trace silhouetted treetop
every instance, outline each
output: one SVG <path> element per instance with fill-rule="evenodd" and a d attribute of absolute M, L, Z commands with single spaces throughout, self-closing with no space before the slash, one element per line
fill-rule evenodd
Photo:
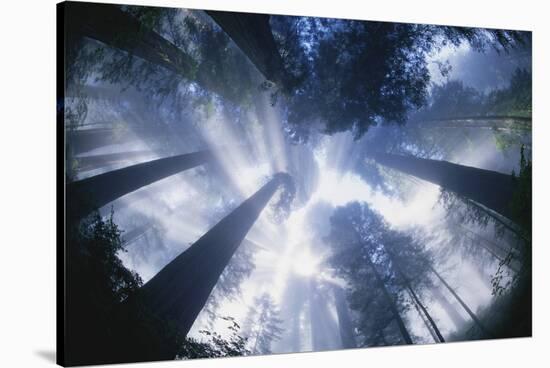
<path fill-rule="evenodd" d="M 327 134 L 348 130 L 352 130 L 357 138 L 362 136 L 371 126 L 382 123 L 405 123 L 408 111 L 420 108 L 426 101 L 430 77 L 427 65 L 427 56 L 447 45 L 457 46 L 464 42 L 470 44 L 474 50 L 482 51 L 491 46 L 505 51 L 521 42 L 522 36 L 521 32 L 411 24 L 339 20 L 335 19 L 297 18 L 292 25 L 300 27 L 298 33 L 302 48 L 294 47 L 294 52 L 303 52 L 302 63 L 308 63 L 302 69 L 307 70 L 307 78 L 288 99 L 288 129 L 296 140 L 306 139 L 308 132 L 303 130 L 303 124 L 320 125 L 320 130 Z"/>

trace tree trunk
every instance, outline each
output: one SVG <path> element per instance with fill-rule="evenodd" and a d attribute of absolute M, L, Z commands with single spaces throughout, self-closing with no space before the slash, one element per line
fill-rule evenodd
<path fill-rule="evenodd" d="M 196 66 L 196 62 L 173 44 L 155 32 L 140 24 L 140 22 L 129 14 L 123 11 L 116 5 L 92 3 L 68 3 L 67 8 L 67 17 L 70 21 L 71 31 L 99 41 L 137 56 L 154 64 L 162 66 L 176 73 L 188 73 Z"/>
<path fill-rule="evenodd" d="M 140 188 L 177 173 L 211 161 L 213 157 L 209 151 L 200 151 L 198 152 L 168 157 L 134 165 L 66 184 L 66 195 L 68 211 L 75 220 L 86 216 L 92 211 L 101 207 L 119 198 Z"/>
<path fill-rule="evenodd" d="M 254 223 L 282 182 L 279 178 L 275 177 L 212 228 L 189 248 L 168 264 L 141 288 L 138 295 L 151 310 L 156 315 L 166 321 L 171 321 L 177 324 L 181 333 L 185 336 L 189 331 L 197 317 L 203 308 L 210 294 L 224 269 Z"/>
<path fill-rule="evenodd" d="M 406 327 L 404 322 L 399 313 L 394 299 L 390 294 L 386 288 L 384 283 L 379 274 L 375 266 L 372 262 L 368 256 L 367 261 L 371 267 L 375 276 L 377 284 L 378 284 L 384 296 L 388 303 L 388 305 L 396 321 L 401 334 L 406 344 L 413 344 L 412 339 Z"/>
<path fill-rule="evenodd" d="M 433 287 L 431 290 L 436 300 L 441 306 L 449 317 L 457 329 L 464 325 L 466 321 L 465 320 L 456 309 L 455 307 L 447 298 L 437 287 Z"/>
<path fill-rule="evenodd" d="M 104 128 L 96 128 L 92 129 L 73 130 L 66 133 L 66 140 L 73 154 L 75 155 L 83 153 L 102 147 L 109 145 L 121 143 L 129 141 L 127 135 L 121 137 L 114 134 L 114 129 Z"/>
<path fill-rule="evenodd" d="M 517 187 L 517 183 L 511 175 L 504 174 L 487 170 L 455 164 L 449 162 L 384 153 L 374 153 L 373 157 L 378 163 L 430 182 L 450 191 L 479 203 L 493 210 L 509 219 L 513 220 L 510 204 Z"/>
<path fill-rule="evenodd" d="M 224 31 L 237 45 L 266 79 L 278 85 L 288 91 L 290 87 L 289 83 L 290 79 L 285 70 L 284 65 L 273 36 L 269 22 L 269 15 L 265 14 L 243 13 L 219 11 L 205 11 Z"/>
<path fill-rule="evenodd" d="M 467 239 L 469 239 L 472 244 L 481 246 L 483 249 L 502 264 L 505 260 L 506 255 L 502 256 L 498 254 L 498 252 L 490 246 L 490 243 L 486 244 L 483 240 L 477 239 L 473 235 L 466 234 Z M 506 267 L 507 267 L 515 273 L 519 272 L 519 267 L 514 263 L 514 259 L 513 254 L 510 254 L 511 257 L 509 261 L 505 263 Z"/>
<path fill-rule="evenodd" d="M 124 51 L 131 55 L 134 55 L 146 61 L 164 68 L 195 82 L 200 86 L 217 94 L 231 101 L 231 97 L 224 93 L 225 86 L 218 86 L 214 83 L 210 83 L 210 78 L 203 80 L 197 76 L 203 75 L 208 77 L 208 73 L 201 73 L 199 64 L 190 56 L 169 41 L 145 26 L 141 25 L 139 21 L 129 14 L 123 11 L 117 5 L 92 3 L 67 3 L 67 18 L 70 22 L 70 31 L 74 35 L 78 34 L 101 42 L 107 45 Z"/>
<path fill-rule="evenodd" d="M 405 280 L 407 288 L 415 303 L 420 309 L 427 320 L 428 321 L 431 328 L 437 337 L 437 339 L 440 340 L 435 342 L 445 342 L 445 340 L 435 322 L 424 305 L 422 303 L 416 294 L 411 286 L 409 280 Z"/>
<path fill-rule="evenodd" d="M 471 241 L 475 244 L 479 245 L 495 258 L 501 262 L 507 257 L 510 256 L 510 262 L 507 263 L 507 267 L 516 273 L 520 271 L 521 267 L 521 262 L 519 262 L 521 255 L 517 248 L 511 246 L 508 250 L 497 243 L 482 235 L 472 230 L 461 224 L 461 228 L 465 230 L 467 234 L 465 236 Z"/>
<path fill-rule="evenodd" d="M 505 254 L 511 251 L 516 255 L 518 254 L 518 250 L 514 248 L 507 249 L 499 244 L 480 234 L 461 224 L 456 224 L 461 227 L 469 235 L 470 239 L 475 239 L 479 241 L 479 243 L 483 243 L 487 245 L 487 247 L 491 249 L 491 251 L 496 253 Z"/>
<path fill-rule="evenodd" d="M 515 222 L 499 213 L 491 209 L 486 206 L 468 198 L 462 197 L 465 203 L 474 207 L 482 212 L 492 219 L 495 223 L 503 226 L 507 230 L 513 234 L 516 238 L 528 241 L 522 233 L 521 229 Z"/>
<path fill-rule="evenodd" d="M 138 159 L 143 156 L 152 153 L 146 150 L 141 151 L 137 151 L 123 152 L 107 154 L 95 155 L 81 156 L 75 157 L 78 163 L 78 169 L 82 171 L 86 171 L 93 170 L 114 164 L 124 162 L 128 160 L 134 159 Z"/>
<path fill-rule="evenodd" d="M 485 328 L 479 319 L 475 314 L 459 296 L 449 285 L 435 269 L 430 266 L 431 270 L 449 291 L 456 299 L 472 319 L 478 328 L 488 337 L 493 338 L 493 334 Z"/>
<path fill-rule="evenodd" d="M 435 343 L 439 343 L 440 342 L 438 337 L 424 314 L 417 303 L 413 301 L 413 305 L 419 316 L 423 322 L 425 326 L 429 332 L 432 338 Z M 412 295 L 409 290 L 409 295 L 412 299 Z"/>
<path fill-rule="evenodd" d="M 340 287 L 335 285 L 333 288 L 335 303 L 338 319 L 339 330 L 342 346 L 342 348 L 346 349 L 351 348 L 356 348 L 357 346 L 348 307 L 344 293 L 343 289 Z"/>
<path fill-rule="evenodd" d="M 402 270 L 400 261 L 391 250 L 387 249 L 387 244 L 384 247 L 396 269 L 399 275 L 403 281 L 409 293 L 417 306 L 421 311 L 429 323 L 430 327 L 429 328 L 431 332 L 433 330 L 439 341 L 435 342 L 445 342 L 445 341 L 438 327 L 426 308 L 420 300 L 413 288 L 412 289 L 411 283 L 409 278 Z"/>

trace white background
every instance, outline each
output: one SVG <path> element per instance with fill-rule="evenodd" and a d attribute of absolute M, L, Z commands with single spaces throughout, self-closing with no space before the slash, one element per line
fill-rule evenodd
<path fill-rule="evenodd" d="M 0 367 L 40 367 L 54 365 L 55 351 L 55 1 L 19 1 L 3 2 L 0 14 L 0 94 L 0 156 L 1 160 L 0 241 Z M 150 0 L 146 1 L 127 1 L 135 4 L 252 11 L 288 14 L 459 25 L 533 30 L 534 50 L 534 199 L 535 218 L 534 225 L 534 338 L 513 339 L 491 342 L 457 343 L 440 345 L 367 349 L 360 350 L 196 361 L 139 364 L 139 367 L 300 367 L 312 365 L 323 367 L 366 367 L 407 365 L 414 367 L 527 367 L 548 366 L 550 342 L 548 269 L 550 259 L 545 209 L 548 203 L 549 174 L 545 171 L 549 166 L 549 94 L 546 88 L 550 66 L 549 51 L 550 47 L 548 10 L 544 6 L 544 1 L 421 0 L 385 1 L 364 1 L 340 0 L 328 3 L 310 0 L 264 0 L 258 1 L 224 0 Z"/>

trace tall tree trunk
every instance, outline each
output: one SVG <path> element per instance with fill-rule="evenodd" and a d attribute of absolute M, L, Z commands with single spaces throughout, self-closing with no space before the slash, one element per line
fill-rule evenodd
<path fill-rule="evenodd" d="M 229 36 L 237 45 L 256 67 L 265 78 L 288 90 L 290 89 L 290 79 L 284 67 L 283 61 L 279 52 L 273 36 L 269 22 L 269 15 L 265 14 L 243 13 L 219 11 L 205 11 Z"/>
<path fill-rule="evenodd" d="M 516 256 L 519 251 L 515 248 L 506 249 L 502 246 L 494 241 L 474 231 L 467 227 L 462 224 L 457 223 L 457 225 L 461 227 L 468 234 L 471 239 L 476 239 L 479 243 L 484 243 L 494 252 L 502 254 L 506 254 L 508 251 L 512 251 Z"/>
<path fill-rule="evenodd" d="M 493 220 L 497 224 L 501 225 L 508 231 L 513 234 L 516 238 L 528 241 L 522 233 L 521 228 L 515 222 L 499 213 L 491 209 L 484 205 L 466 197 L 462 197 L 465 203 L 474 207 L 485 214 Z"/>
<path fill-rule="evenodd" d="M 74 35 L 79 35 L 97 40 L 107 45 L 124 51 L 151 63 L 162 67 L 195 82 L 202 87 L 215 93 L 228 100 L 232 98 L 225 93 L 225 86 L 219 86 L 211 81 L 208 74 L 202 71 L 199 64 L 190 56 L 166 39 L 147 27 L 142 25 L 139 21 L 129 14 L 123 11 L 117 5 L 92 3 L 67 3 L 67 18 L 70 22 L 70 32 Z M 207 76 L 207 80 L 200 79 L 200 75 Z"/>
<path fill-rule="evenodd" d="M 254 223 L 275 192 L 282 183 L 279 177 L 275 177 L 213 227 L 190 247 L 167 265 L 141 288 L 138 295 L 153 312 L 162 319 L 176 323 L 183 335 L 187 334 L 201 311 L 224 269 Z"/>
<path fill-rule="evenodd" d="M 406 286 L 416 305 L 418 306 L 429 323 L 438 340 L 440 340 L 435 342 L 446 342 L 435 322 L 424 305 L 423 304 L 413 289 L 408 280 L 406 280 Z"/>
<path fill-rule="evenodd" d="M 465 320 L 456 309 L 455 307 L 447 298 L 437 287 L 432 287 L 431 291 L 439 305 L 443 308 L 457 329 L 464 325 L 466 321 Z"/>
<path fill-rule="evenodd" d="M 342 348 L 346 349 L 351 348 L 356 348 L 357 346 L 348 307 L 344 293 L 343 289 L 340 287 L 335 285 L 333 288 L 335 303 L 338 319 L 339 330 L 342 346 Z"/>
<path fill-rule="evenodd" d="M 378 163 L 430 182 L 481 204 L 495 211 L 509 219 L 514 220 L 510 205 L 513 195 L 517 188 L 517 183 L 512 176 L 488 170 L 465 166 L 444 161 L 433 160 L 385 153 L 374 153 L 373 157 Z"/>
<path fill-rule="evenodd" d="M 154 64 L 162 66 L 176 73 L 188 73 L 196 66 L 196 62 L 173 44 L 147 27 L 141 25 L 139 21 L 127 13 L 121 10 L 118 5 L 91 3 L 68 3 L 67 8 L 67 14 L 72 32 L 94 39 L 137 56 Z"/>
<path fill-rule="evenodd" d="M 115 134 L 113 129 L 105 128 L 96 128 L 92 129 L 73 130 L 66 133 L 66 140 L 74 155 L 83 153 L 102 147 L 109 145 L 127 142 L 129 139 L 127 135 L 122 136 L 118 136 Z"/>
<path fill-rule="evenodd" d="M 375 266 L 372 262 L 368 256 L 366 259 L 374 273 L 377 283 L 382 292 L 395 319 L 403 339 L 406 344 L 413 344 L 412 339 L 407 329 L 403 320 L 400 315 L 396 305 L 394 298 L 390 294 L 387 289 Z"/>
<path fill-rule="evenodd" d="M 416 302 L 414 302 L 414 297 L 413 299 L 413 305 L 419 316 L 422 320 L 426 328 L 429 332 L 432 338 L 435 343 L 439 343 L 440 341 L 437 335 L 433 329 L 425 315 Z M 409 290 L 409 295 L 412 299 L 412 295 Z"/>
<path fill-rule="evenodd" d="M 67 184 L 66 189 L 67 207 L 71 217 L 78 219 L 86 216 L 92 211 L 101 207 L 123 196 L 140 188 L 177 173 L 211 161 L 213 157 L 210 151 L 200 151 L 198 152 L 168 157 L 134 165 L 94 176 Z"/>
<path fill-rule="evenodd" d="M 467 305 L 454 290 L 444 279 L 435 269 L 430 266 L 431 270 L 449 291 L 455 298 L 468 314 L 472 319 L 478 328 L 488 337 L 493 337 L 493 334 L 488 330 L 487 330 L 476 315 Z"/>
<path fill-rule="evenodd" d="M 400 259 L 385 245 L 384 247 L 389 256 L 393 263 L 396 268 L 399 275 L 403 281 L 409 293 L 413 299 L 415 303 L 420 309 L 427 320 L 431 328 L 436 335 L 438 340 L 440 340 L 435 342 L 445 342 L 445 341 L 438 327 L 426 308 L 420 300 L 416 293 L 412 287 L 409 277 L 402 271 Z"/>
<path fill-rule="evenodd" d="M 137 159 L 152 152 L 145 150 L 140 151 L 136 151 L 122 152 L 107 154 L 95 155 L 81 156 L 75 157 L 78 163 L 78 169 L 82 171 L 86 171 L 93 170 L 104 167 L 110 165 L 127 161 L 133 159 Z"/>

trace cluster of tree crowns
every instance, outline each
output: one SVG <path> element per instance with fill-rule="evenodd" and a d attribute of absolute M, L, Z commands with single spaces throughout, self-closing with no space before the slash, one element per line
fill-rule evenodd
<path fill-rule="evenodd" d="M 490 117 L 498 128 L 508 124 L 523 124 L 527 118 L 502 111 L 498 104 L 510 97 L 503 91 L 485 96 L 457 84 L 449 84 L 433 92 L 433 103 L 425 109 L 430 81 L 426 57 L 447 44 L 458 45 L 465 41 L 477 50 L 493 47 L 506 51 L 522 43 L 524 36 L 521 32 L 420 25 L 208 12 L 179 12 L 167 9 L 72 4 L 68 9 L 71 21 L 68 25 L 68 78 L 76 96 L 91 77 L 137 89 L 147 94 L 177 118 L 182 105 L 194 106 L 206 115 L 213 104 L 223 104 L 236 111 L 253 105 L 259 87 L 269 93 L 273 104 L 281 104 L 285 118 L 283 122 L 288 137 L 295 142 L 305 142 L 314 128 L 328 135 L 349 130 L 359 139 L 372 127 L 388 123 L 405 124 L 412 110 L 418 110 L 418 120 L 449 120 L 453 123 L 471 123 L 479 116 Z M 378 284 L 378 288 L 352 290 L 350 298 L 353 310 L 371 306 L 387 317 L 374 320 L 359 316 L 364 346 L 412 341 L 400 316 L 405 305 L 399 301 L 402 288 L 413 294 L 427 282 L 423 276 L 430 268 L 430 257 L 412 238 L 393 232 L 368 208 L 354 203 L 346 211 L 363 211 L 352 225 L 355 238 L 341 245 L 337 270 L 351 285 Z M 291 189 L 281 199 L 281 218 L 287 215 L 295 190 L 287 176 L 279 175 L 267 183 L 233 212 L 227 216 L 145 285 L 122 278 L 154 316 L 176 323 L 186 333 L 205 304 L 209 294 L 260 212 L 281 185 Z M 509 175 L 466 169 L 458 165 L 419 158 L 403 162 L 403 156 L 373 152 L 364 152 L 378 163 L 438 184 L 452 193 L 469 199 L 515 222 L 526 213 L 525 201 L 516 200 L 518 187 L 523 187 L 522 198 L 528 198 L 528 185 Z M 84 218 L 91 212 L 134 190 L 181 171 L 202 165 L 213 159 L 211 153 L 202 151 L 147 162 L 73 182 L 67 187 L 68 211 L 76 219 Z M 245 348 L 242 339 L 227 344 L 215 335 L 214 346 L 185 345 L 187 350 L 143 351 L 143 357 L 198 356 L 197 351 L 206 351 L 206 356 L 242 354 Z M 87 106 L 68 106 L 67 123 L 76 141 L 82 134 L 78 128 Z M 222 242 L 227 245 L 217 261 L 206 270 L 190 269 L 189 264 L 208 264 L 207 253 Z M 265 353 L 268 345 L 278 335 L 274 326 L 265 336 L 256 331 L 256 352 Z M 449 106 L 448 98 L 456 102 L 457 109 L 450 117 L 438 114 L 438 103 Z M 527 90 L 531 75 L 519 70 L 512 82 Z M 344 239 L 336 236 L 340 211 L 335 213 L 330 241 L 335 246 Z M 475 189 L 452 181 L 457 174 L 474 183 Z M 428 313 L 424 314 L 431 331 L 442 341 Z M 527 178 L 530 163 L 526 162 L 519 178 Z M 101 43 L 82 46 L 83 36 Z M 369 222 L 372 235 L 365 235 L 360 228 Z M 518 109 L 531 109 L 520 97 Z M 250 70 L 250 61 L 266 81 Z M 367 262 L 358 265 L 358 253 Z M 390 248 L 402 243 L 399 252 Z M 515 201 L 517 207 L 509 208 L 508 204 Z M 492 191 L 495 184 L 502 190 Z M 89 135 L 102 133 L 90 130 Z M 117 285 L 115 291 L 126 289 Z M 267 310 L 270 302 L 263 300 Z"/>
<path fill-rule="evenodd" d="M 529 42 L 528 34 L 516 31 L 428 25 L 356 21 L 301 17 L 241 14 L 242 24 L 232 23 L 231 13 L 209 12 L 218 25 L 202 12 L 181 12 L 176 9 L 158 8 L 123 7 L 120 11 L 90 5 L 78 18 L 75 8 L 74 28 L 69 28 L 69 36 L 81 34 L 116 48 L 110 52 L 100 47 L 78 48 L 78 62 L 69 64 L 69 77 L 83 81 L 93 73 L 96 78 L 137 88 L 173 103 L 183 104 L 178 85 L 183 81 L 194 85 L 201 91 L 193 93 L 204 103 L 210 93 L 229 103 L 245 107 L 251 104 L 260 84 L 248 66 L 249 59 L 265 79 L 260 87 L 270 90 L 272 102 L 283 99 L 288 133 L 298 141 L 307 139 L 313 126 L 320 123 L 319 131 L 329 134 L 350 130 L 359 138 L 372 126 L 382 123 L 405 123 L 410 112 L 424 106 L 428 100 L 430 77 L 427 58 L 446 46 L 466 43 L 479 53 L 491 47 L 505 54 Z M 95 19 L 103 19 L 92 29 L 81 24 Z M 113 19 L 120 21 L 116 25 L 111 23 Z M 238 49 L 231 44 L 233 39 Z"/>

